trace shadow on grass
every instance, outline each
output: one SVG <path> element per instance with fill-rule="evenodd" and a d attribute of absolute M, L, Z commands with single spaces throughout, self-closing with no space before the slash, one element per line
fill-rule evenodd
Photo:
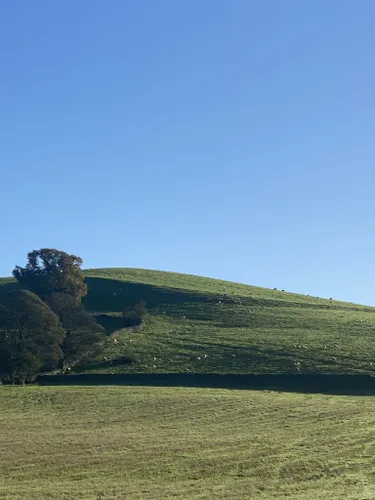
<path fill-rule="evenodd" d="M 21 289 L 20 284 L 19 286 L 18 282 L 12 281 L 13 282 L 1 283 L 0 281 L 0 295 L 6 294 L 12 291 Z"/>
<path fill-rule="evenodd" d="M 212 374 L 173 374 L 164 373 L 160 374 L 94 374 L 50 376 L 40 376 L 37 380 L 37 385 L 78 385 L 82 386 L 109 385 L 140 386 L 175 387 L 212 388 L 231 389 L 266 390 L 286 392 L 333 394 L 348 395 L 375 395 L 375 377 L 368 375 L 335 375 L 313 374 Z"/>
<path fill-rule="evenodd" d="M 124 328 L 124 321 L 122 317 L 116 316 L 111 316 L 104 314 L 96 314 L 95 317 L 96 321 L 105 329 L 106 333 L 108 336 L 115 332 L 123 328 Z"/>
<path fill-rule="evenodd" d="M 120 312 L 124 310 L 127 305 L 135 304 L 145 300 L 148 309 L 154 309 L 161 306 L 168 305 L 174 305 L 188 303 L 208 303 L 215 299 L 212 296 L 185 291 L 162 288 L 145 284 L 125 282 L 115 280 L 90 277 L 85 279 L 88 286 L 88 294 L 84 299 L 85 308 L 89 311 L 114 312 Z"/>

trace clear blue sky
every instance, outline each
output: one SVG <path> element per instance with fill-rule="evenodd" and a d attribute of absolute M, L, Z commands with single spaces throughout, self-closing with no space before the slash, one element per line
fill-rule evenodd
<path fill-rule="evenodd" d="M 85 267 L 139 267 L 192 273 L 338 299 L 375 304 L 375 234 L 374 230 L 375 132 L 375 2 L 371 0 L 133 0 L 15 0 L 0 3 L 0 37 L 1 51 L 0 106 L 1 239 L 0 276 L 9 275 L 15 264 L 24 264 L 28 250 L 52 246 L 81 256 Z"/>

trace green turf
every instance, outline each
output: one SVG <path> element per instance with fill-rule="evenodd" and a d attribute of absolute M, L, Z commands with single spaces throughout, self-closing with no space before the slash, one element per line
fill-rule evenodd
<path fill-rule="evenodd" d="M 197 499 L 239 500 L 244 498 L 318 500 L 334 499 L 367 500 L 375 498 L 375 426 L 373 397 L 308 395 L 265 392 L 178 388 L 116 387 L 34 387 L 2 387 L 0 393 L 0 498 L 6 500 L 115 500 Z"/>
<path fill-rule="evenodd" d="M 136 269 L 97 269 L 85 271 L 89 287 L 85 305 L 93 313 L 105 313 L 109 316 L 102 320 L 109 334 L 121 327 L 121 312 L 127 304 L 145 300 L 149 311 L 142 331 L 119 330 L 116 340 L 109 339 L 101 356 L 77 368 L 77 372 L 118 373 L 191 373 L 356 373 L 375 374 L 375 308 L 346 303 L 188 275 Z M 0 282 L 0 294 L 17 285 L 3 278 Z M 118 364 L 116 360 L 126 357 L 136 360 L 131 364 Z"/>

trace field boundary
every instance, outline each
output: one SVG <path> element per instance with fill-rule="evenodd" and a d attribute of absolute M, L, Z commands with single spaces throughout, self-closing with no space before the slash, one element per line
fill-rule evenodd
<path fill-rule="evenodd" d="M 289 392 L 348 394 L 362 394 L 375 395 L 375 377 L 370 375 L 326 374 L 193 374 L 165 373 L 155 374 L 142 373 L 138 374 L 93 374 L 49 375 L 39 376 L 35 382 L 39 385 L 123 385 L 189 387 L 236 389 L 274 390 Z"/>

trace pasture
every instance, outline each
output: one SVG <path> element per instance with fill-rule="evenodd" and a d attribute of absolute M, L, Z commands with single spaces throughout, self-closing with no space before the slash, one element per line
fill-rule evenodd
<path fill-rule="evenodd" d="M 25 387 L 1 387 L 0 395 L 0 498 L 8 500 L 105 500 L 208 499 L 231 500 L 247 498 L 316 500 L 337 499 L 369 500 L 375 498 L 375 398 L 368 396 L 346 396 L 212 389 L 139 387 L 47 387 L 29 386 Z"/>

